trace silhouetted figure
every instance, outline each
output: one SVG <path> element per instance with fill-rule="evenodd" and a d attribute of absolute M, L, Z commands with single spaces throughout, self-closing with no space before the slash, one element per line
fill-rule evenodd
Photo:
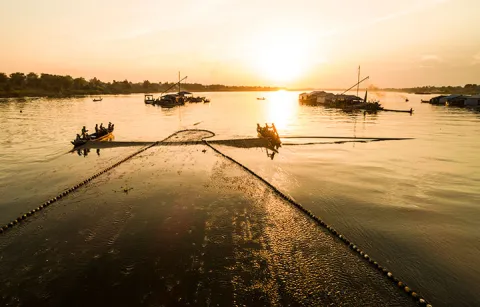
<path fill-rule="evenodd" d="M 88 131 L 84 125 L 81 131 L 81 134 L 83 138 L 86 138 L 87 137 L 87 133 Z"/>
<path fill-rule="evenodd" d="M 95 132 L 97 136 L 99 132 L 98 124 L 96 124 L 95 128 Z"/>
<path fill-rule="evenodd" d="M 100 156 L 100 148 L 97 148 L 96 151 L 97 155 Z"/>

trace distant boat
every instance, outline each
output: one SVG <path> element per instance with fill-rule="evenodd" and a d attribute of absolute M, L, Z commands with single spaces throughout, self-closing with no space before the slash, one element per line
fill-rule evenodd
<path fill-rule="evenodd" d="M 266 100 L 266 98 L 264 97 L 257 97 L 257 100 Z"/>
<path fill-rule="evenodd" d="M 96 102 L 101 101 L 104 99 L 101 97 L 97 98 L 94 98 L 93 101 Z"/>
<path fill-rule="evenodd" d="M 422 98 L 421 103 L 430 103 L 430 100 L 423 100 Z"/>
<path fill-rule="evenodd" d="M 155 99 L 154 99 L 153 95 L 149 94 L 145 94 L 144 100 L 145 104 L 153 104 L 155 103 Z"/>

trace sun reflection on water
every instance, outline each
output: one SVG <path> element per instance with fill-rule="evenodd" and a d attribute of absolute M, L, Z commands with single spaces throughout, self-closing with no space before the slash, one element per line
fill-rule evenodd
<path fill-rule="evenodd" d="M 298 104 L 296 100 L 296 94 L 283 90 L 278 90 L 280 91 L 270 93 L 268 98 L 267 113 L 266 117 L 269 124 L 274 123 L 279 132 L 283 130 L 283 131 L 288 130 L 289 126 L 291 126 L 295 120 L 298 109 Z"/>

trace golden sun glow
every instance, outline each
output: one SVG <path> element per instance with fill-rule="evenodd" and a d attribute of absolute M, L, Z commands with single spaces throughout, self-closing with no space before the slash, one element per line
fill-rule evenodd
<path fill-rule="evenodd" d="M 258 46 L 253 55 L 252 61 L 258 74 L 267 81 L 275 82 L 279 85 L 283 86 L 290 82 L 294 81 L 300 77 L 305 73 L 312 59 L 310 55 L 312 51 L 312 46 L 309 41 L 307 35 L 299 31 L 295 31 L 291 29 L 286 30 L 277 28 L 272 28 L 254 38 L 254 46 Z"/>
<path fill-rule="evenodd" d="M 269 80 L 276 82 L 288 82 L 296 79 L 303 73 L 305 68 L 304 63 L 302 63 L 302 54 L 301 50 L 295 49 L 284 45 L 288 44 L 286 42 L 283 44 L 273 44 L 266 48 L 262 49 L 258 57 L 258 68 L 261 75 Z"/>

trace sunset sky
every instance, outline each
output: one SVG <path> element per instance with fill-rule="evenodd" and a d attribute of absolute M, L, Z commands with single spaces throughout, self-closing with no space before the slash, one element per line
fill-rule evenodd
<path fill-rule="evenodd" d="M 480 0 L 474 0 L 336 0 L 263 1 L 259 0 L 186 0 L 170 1 L 148 0 L 40 0 L 1 0 L 0 5 L 0 72 L 42 72 L 91 78 L 95 76 L 104 81 L 127 79 L 136 82 L 146 79 L 157 82 L 174 81 L 179 71 L 188 76 L 187 82 L 210 84 L 284 86 L 290 87 L 345 88 L 356 82 L 358 65 L 362 67 L 362 76 L 370 76 L 369 84 L 381 87 L 400 87 L 430 85 L 461 85 L 480 82 Z"/>

